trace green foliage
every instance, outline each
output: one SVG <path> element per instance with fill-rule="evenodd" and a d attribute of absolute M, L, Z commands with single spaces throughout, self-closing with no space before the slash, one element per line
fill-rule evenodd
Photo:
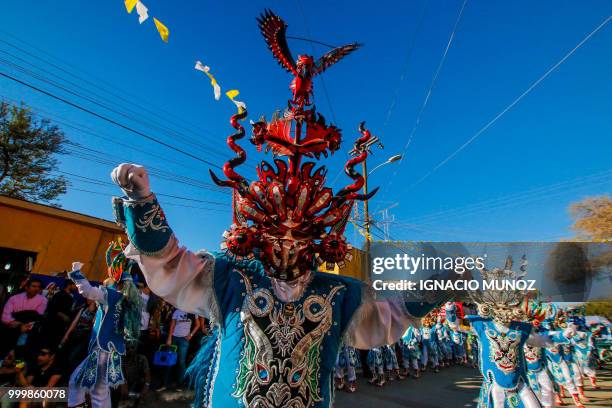
<path fill-rule="evenodd" d="M 586 315 L 593 316 L 591 315 L 599 316 L 603 316 L 609 319 L 612 317 L 612 302 L 608 301 L 590 301 L 585 304 L 585 311 Z"/>
<path fill-rule="evenodd" d="M 66 192 L 68 182 L 65 177 L 51 174 L 58 166 L 57 154 L 63 153 L 63 145 L 67 141 L 62 131 L 48 120 L 44 119 L 39 121 L 34 119 L 30 109 L 24 105 L 15 106 L 0 101 L 0 194 L 22 199 L 57 204 L 53 202 L 57 197 Z"/>

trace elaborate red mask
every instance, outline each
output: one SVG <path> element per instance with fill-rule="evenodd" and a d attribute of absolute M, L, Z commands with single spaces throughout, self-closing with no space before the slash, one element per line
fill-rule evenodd
<path fill-rule="evenodd" d="M 355 156 L 345 164 L 345 173 L 353 179 L 353 183 L 334 194 L 331 188 L 325 186 L 325 166 L 315 169 L 315 162 L 302 159 L 319 159 L 338 150 L 341 142 L 341 130 L 327 122 L 314 108 L 306 109 L 312 90 L 310 86 L 294 96 L 283 115 L 275 114 L 270 122 L 263 118 L 253 124 L 251 141 L 259 150 L 272 151 L 274 164 L 264 161 L 257 167 L 258 180 L 249 182 L 234 170 L 246 160 L 246 152 L 235 142 L 246 134 L 239 121 L 246 118 L 247 112 L 243 108 L 231 118 L 231 124 L 238 131 L 227 138 L 227 144 L 238 155 L 224 164 L 223 171 L 228 180 L 221 180 L 211 171 L 211 177 L 217 185 L 233 188 L 233 225 L 224 235 L 223 247 L 232 255 L 238 257 L 258 256 L 269 275 L 282 280 L 293 280 L 310 271 L 315 270 L 318 263 L 343 265 L 350 256 L 350 248 L 343 235 L 354 201 L 368 199 L 375 194 L 377 188 L 366 196 L 358 193 L 365 181 L 353 168 L 366 159 L 368 142 L 372 137 L 362 122 L 359 128 L 362 135 L 355 143 Z M 307 72 L 308 77 L 321 72 L 357 47 L 357 45 L 340 47 L 323 56 L 316 64 L 311 56 L 302 56 L 294 63 L 284 39 L 285 22 L 270 12 L 260 18 L 260 28 L 274 55 L 295 77 L 293 81 Z"/>

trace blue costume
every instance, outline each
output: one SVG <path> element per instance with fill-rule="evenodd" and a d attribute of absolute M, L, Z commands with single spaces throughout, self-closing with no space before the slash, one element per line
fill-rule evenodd
<path fill-rule="evenodd" d="M 356 389 L 356 374 L 355 370 L 358 362 L 358 356 L 354 348 L 349 346 L 343 346 L 339 351 L 335 367 L 336 389 L 345 389 L 350 392 L 354 392 Z M 345 373 L 349 382 L 348 387 L 344 382 Z"/>
<path fill-rule="evenodd" d="M 529 344 L 525 344 L 524 352 L 525 356 L 527 372 L 527 376 L 530 386 L 540 401 L 543 407 L 552 407 L 554 402 L 553 396 L 554 396 L 553 384 L 548 371 L 544 354 L 541 347 L 533 346 Z"/>
<path fill-rule="evenodd" d="M 196 406 L 233 407 L 330 407 L 333 399 L 333 370 L 341 343 L 363 350 L 396 342 L 408 327 L 433 308 L 441 298 L 430 302 L 408 301 L 400 296 L 382 300 L 376 299 L 366 284 L 351 278 L 317 272 L 318 263 L 325 263 L 328 268 L 341 267 L 351 258 L 350 247 L 343 235 L 352 209 L 356 202 L 368 200 L 376 193 L 359 194 L 364 179 L 354 167 L 367 158 L 369 147 L 377 141 L 363 122 L 359 127 L 360 136 L 353 146 L 356 156 L 345 163 L 345 172 L 352 180 L 350 184 L 336 192 L 325 186 L 326 169 L 313 161 L 340 149 L 341 136 L 339 128 L 326 122 L 322 115 L 311 104 L 312 78 L 356 48 L 356 44 L 345 46 L 326 55 L 324 64 L 315 66 L 313 56 L 302 55 L 297 62 L 278 53 L 286 52 L 284 20 L 267 10 L 258 20 L 261 32 L 274 55 L 294 76 L 292 96 L 283 115 L 275 114 L 269 123 L 264 117 L 252 124 L 251 142 L 260 150 L 273 151 L 274 163 L 263 161 L 258 165 L 256 180 L 249 181 L 239 174 L 237 167 L 246 161 L 246 152 L 237 142 L 247 134 L 241 123 L 248 115 L 245 103 L 234 101 L 239 111 L 229 119 L 235 131 L 225 142 L 236 155 L 222 166 L 224 180 L 210 172 L 214 184 L 232 189 L 232 225 L 224 232 L 223 252 L 194 253 L 180 247 L 150 187 L 146 171 L 138 165 L 123 164 L 113 170 L 112 177 L 129 199 L 115 199 L 116 217 L 125 226 L 130 242 L 128 257 L 137 261 L 152 291 L 183 311 L 208 317 L 218 329 L 212 359 L 200 359 L 211 366 L 199 372 L 195 385 L 204 400 L 196 401 Z"/>
<path fill-rule="evenodd" d="M 127 309 L 133 310 L 140 309 L 138 302 L 140 298 L 131 281 L 131 277 L 127 271 L 122 274 L 120 280 L 126 285 L 131 285 L 136 292 L 134 299 L 134 304 L 130 306 L 125 294 L 111 286 L 92 287 L 79 270 L 74 270 L 67 275 L 75 282 L 80 293 L 86 298 L 95 300 L 98 306 L 94 324 L 89 344 L 88 355 L 75 370 L 71 375 L 68 404 L 72 407 L 81 405 L 85 403 L 85 394 L 89 392 L 93 408 L 110 407 L 110 394 L 109 387 L 115 387 L 125 382 L 121 366 L 121 356 L 126 354 L 126 347 L 125 343 L 127 330 L 125 326 Z M 140 319 L 137 315 L 134 319 L 140 324 Z"/>
<path fill-rule="evenodd" d="M 412 326 L 410 326 L 407 330 L 402 338 L 402 345 L 403 367 L 406 374 L 411 367 L 415 371 L 415 377 L 419 377 L 419 362 L 421 358 L 420 341 L 420 331 Z"/>
<path fill-rule="evenodd" d="M 436 373 L 439 369 L 439 350 L 437 342 L 437 337 L 435 327 L 422 326 L 420 330 L 421 332 L 422 346 L 423 348 L 421 358 L 421 364 L 425 369 L 430 362 L 432 367 Z"/>
<path fill-rule="evenodd" d="M 418 320 L 414 317 L 427 313 L 434 304 L 405 302 L 400 299 L 385 301 L 370 301 L 364 283 L 347 277 L 316 272 L 309 276 L 299 297 L 287 302 L 278 298 L 273 279 L 265 273 L 262 263 L 256 258 L 239 260 L 224 253 L 192 253 L 180 248 L 155 198 L 151 196 L 148 200 L 137 202 L 117 200 L 115 208 L 119 220 L 125 224 L 131 243 L 127 250 L 128 256 L 138 261 L 151 289 L 182 310 L 208 317 L 216 327 L 215 338 L 206 343 L 206 349 L 214 351 L 211 358 L 198 357 L 194 362 L 207 368 L 190 368 L 190 372 L 197 375 L 196 388 L 196 394 L 205 406 L 254 406 L 263 399 L 272 406 L 328 407 L 332 400 L 332 376 L 341 341 L 362 348 L 387 340 L 378 325 L 378 305 L 387 305 L 381 310 L 391 310 L 391 331 L 397 340 L 411 322 Z"/>
<path fill-rule="evenodd" d="M 481 372 L 484 379 L 481 389 L 479 401 L 479 407 L 539 407 L 540 405 L 527 383 L 525 363 L 523 348 L 532 330 L 532 324 L 513 321 L 506 330 L 501 330 L 491 319 L 473 315 L 466 316 L 479 340 L 479 347 L 481 355 Z M 503 401 L 503 405 L 498 404 Z"/>

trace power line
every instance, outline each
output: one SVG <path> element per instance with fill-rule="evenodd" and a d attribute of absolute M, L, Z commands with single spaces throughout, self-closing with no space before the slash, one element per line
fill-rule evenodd
<path fill-rule="evenodd" d="M 416 39 L 421 29 L 427 9 L 429 4 L 429 0 L 426 0 L 423 5 L 417 25 L 411 38 L 410 44 L 408 48 L 406 59 L 403 67 L 400 72 L 400 75 L 397 87 L 396 87 L 390 103 L 382 130 L 381 134 L 383 135 L 393 113 L 399 97 L 401 84 L 403 81 L 410 65 L 416 42 Z"/>
<path fill-rule="evenodd" d="M 171 202 L 163 202 L 164 206 L 173 206 L 178 207 L 198 209 L 208 211 L 212 211 L 225 212 L 230 210 L 228 209 L 224 209 L 204 207 L 192 206 L 183 204 L 179 204 Z M 109 193 L 84 189 L 76 188 L 70 188 L 74 191 L 84 192 L 92 194 L 101 195 L 108 197 Z"/>
<path fill-rule="evenodd" d="M 464 0 L 459 11 L 452 30 L 443 53 L 438 64 L 428 88 L 421 106 L 417 114 L 416 119 L 403 150 L 399 161 L 395 167 L 392 177 L 388 179 L 386 187 L 384 190 L 386 194 L 393 181 L 396 177 L 406 155 L 406 153 L 418 129 L 425 111 L 431 98 L 432 93 L 437 83 L 441 71 L 446 61 L 449 51 L 462 18 L 464 10 L 467 4 L 467 0 Z"/>
<path fill-rule="evenodd" d="M 102 135 L 86 125 L 67 120 L 35 105 L 28 104 L 27 106 L 35 109 L 37 111 L 31 113 L 41 119 L 53 119 L 53 123 L 57 123 L 66 126 L 84 134 L 89 135 L 104 140 L 108 142 L 136 152 L 142 154 L 150 156 L 169 163 L 177 164 L 183 167 L 188 167 L 199 172 L 200 170 L 186 163 L 171 159 L 165 156 L 148 151 L 130 144 L 121 142 L 117 138 L 113 138 Z M 4 95 L 0 95 L 0 97 L 11 102 L 14 106 L 18 106 L 20 102 L 17 101 Z M 225 191 L 225 189 L 209 183 L 212 188 L 219 191 Z M 127 159 L 118 159 L 118 162 L 124 161 L 131 161 Z M 73 144 L 82 148 L 86 148 L 85 147 L 77 143 Z M 98 153 L 102 154 L 106 153 L 95 150 Z M 44 112 L 44 117 L 40 114 Z M 108 157 L 113 157 L 107 153 Z"/>
<path fill-rule="evenodd" d="M 485 201 L 462 207 L 446 210 L 420 217 L 413 218 L 410 223 L 403 223 L 399 221 L 392 223 L 398 226 L 413 227 L 428 227 L 423 222 L 430 223 L 453 217 L 462 217 L 477 214 L 488 211 L 509 208 L 518 205 L 526 204 L 545 199 L 557 196 L 585 188 L 589 188 L 612 182 L 612 169 L 604 172 L 598 173 L 588 176 L 535 189 Z"/>
<path fill-rule="evenodd" d="M 55 170 L 55 172 L 77 178 L 82 180 L 76 180 L 80 181 L 98 185 L 105 186 L 117 187 L 117 185 L 111 182 L 92 178 L 84 176 L 69 172 L 59 170 Z M 214 205 L 227 206 L 227 202 L 221 202 L 205 200 L 198 199 L 156 192 L 155 195 L 159 196 L 201 203 Z"/>
<path fill-rule="evenodd" d="M 336 46 L 325 43 L 319 41 L 313 40 L 306 38 L 294 36 L 286 36 L 287 39 L 291 39 L 303 41 L 307 42 L 314 43 L 330 48 L 337 48 Z"/>
<path fill-rule="evenodd" d="M 175 147 L 154 137 L 148 135 L 142 132 L 125 125 L 105 116 L 97 113 L 89 109 L 42 89 L 31 84 L 16 78 L 3 72 L 0 72 L 0 76 L 4 77 L 27 87 L 73 107 L 105 121 L 115 125 L 123 129 L 147 139 L 189 157 L 218 169 L 221 169 L 221 167 L 211 162 L 183 150 Z"/>
<path fill-rule="evenodd" d="M 321 74 L 318 77 L 320 81 L 332 118 L 334 124 L 339 125 L 335 113 L 324 78 Z M 311 34 L 309 27 L 308 21 L 300 0 L 295 0 L 297 8 L 303 19 L 306 32 L 309 38 Z M 343 171 L 343 165 L 334 179 L 331 184 L 334 187 Z M 345 149 L 341 149 L 344 153 L 346 158 L 350 158 L 349 152 Z M 313 54 L 316 53 L 311 41 L 311 50 Z"/>
<path fill-rule="evenodd" d="M 583 39 L 560 60 L 550 68 L 534 82 L 522 93 L 480 129 L 457 149 L 447 157 L 435 166 L 427 173 L 408 188 L 413 188 L 425 180 L 432 174 L 451 160 L 464 149 L 473 142 L 503 116 L 516 105 L 561 65 L 598 32 L 612 19 L 612 16 L 609 16 Z"/>
<path fill-rule="evenodd" d="M 160 112 L 166 116 L 165 120 L 189 132 L 193 132 L 193 130 L 183 125 L 187 123 L 195 129 L 200 130 L 214 137 L 213 133 L 206 129 L 196 125 L 172 113 L 152 104 L 143 98 L 125 91 L 125 89 L 121 89 L 105 80 L 77 67 L 73 63 L 69 63 L 30 43 L 6 31 L 0 30 L 4 34 L 37 51 L 37 54 L 32 53 L 16 45 L 5 40 L 0 39 L 0 41 L 19 51 L 45 63 L 79 80 L 105 92 L 133 106 L 134 102 L 124 97 L 117 93 L 112 92 L 108 89 L 113 89 L 130 97 L 139 102 L 137 105 L 147 112 L 155 116 L 161 116 Z M 41 53 L 65 65 L 69 65 L 73 69 L 82 73 L 88 77 L 86 78 L 78 75 L 48 60 L 41 58 Z M 175 118 L 179 121 L 173 121 L 167 118 L 170 116 Z M 146 108 L 145 105 L 152 107 L 155 111 Z M 96 79 L 96 81 L 89 80 L 88 78 Z M 104 84 L 104 87 L 99 84 Z"/>
<path fill-rule="evenodd" d="M 132 109 L 93 92 L 74 82 L 47 71 L 33 63 L 22 58 L 0 49 L 0 52 L 25 63 L 58 79 L 82 91 L 90 92 L 93 97 L 73 90 L 43 75 L 8 60 L 0 58 L 0 63 L 12 68 L 22 73 L 61 90 L 115 114 L 149 128 L 171 135 L 187 144 L 198 149 L 202 149 L 204 145 L 201 141 L 197 141 L 169 127 L 148 118 L 145 121 L 144 115 Z M 209 151 L 220 156 L 224 156 L 221 152 L 207 146 Z M 101 103 L 100 100 L 111 104 L 112 106 Z M 125 113 L 130 111 L 133 115 Z M 119 106 L 121 110 L 114 108 Z"/>
<path fill-rule="evenodd" d="M 211 190 L 218 193 L 225 194 L 229 194 L 229 192 L 214 185 L 197 180 L 189 177 L 178 175 L 147 165 L 146 167 L 150 175 L 158 177 L 173 182 L 177 182 L 183 186 L 187 185 L 206 190 Z M 118 161 L 126 162 L 128 160 L 111 160 L 107 158 L 108 156 L 103 152 L 77 145 L 76 146 L 72 145 L 67 150 L 66 155 L 105 165 L 112 168 L 115 167 Z M 85 150 L 85 153 L 74 149 L 74 148 Z M 103 153 L 102 155 L 96 154 L 97 153 Z M 94 153 L 87 152 L 89 151 Z"/>

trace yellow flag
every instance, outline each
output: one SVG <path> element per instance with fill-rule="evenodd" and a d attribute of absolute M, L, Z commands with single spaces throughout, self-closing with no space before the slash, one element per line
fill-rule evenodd
<path fill-rule="evenodd" d="M 153 18 L 156 27 L 159 33 L 162 40 L 167 43 L 168 41 L 169 33 L 169 29 L 163 24 L 158 20 L 155 18 Z"/>
<path fill-rule="evenodd" d="M 229 90 L 231 91 L 227 91 L 226 94 L 227 97 L 232 100 L 237 96 L 239 95 L 239 91 L 237 90 Z"/>
<path fill-rule="evenodd" d="M 126 9 L 128 13 L 131 13 L 138 2 L 138 0 L 125 0 L 124 2 Z"/>
<path fill-rule="evenodd" d="M 236 100 L 235 97 L 239 95 L 239 91 L 237 90 L 231 90 L 226 92 L 226 96 L 235 104 L 238 109 L 238 112 L 241 113 L 246 110 L 246 105 L 244 102 Z"/>

